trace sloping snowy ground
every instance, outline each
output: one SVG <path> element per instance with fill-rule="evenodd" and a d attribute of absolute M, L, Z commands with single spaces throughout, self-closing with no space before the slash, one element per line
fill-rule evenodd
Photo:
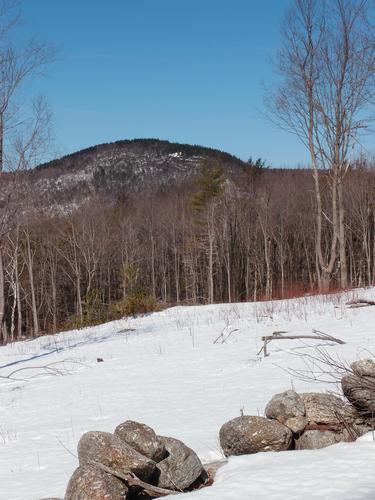
<path fill-rule="evenodd" d="M 89 430 L 113 431 L 117 424 L 127 419 L 144 422 L 154 428 L 157 433 L 177 437 L 193 448 L 205 462 L 222 458 L 217 435 L 222 424 L 240 413 L 262 415 L 266 404 L 272 395 L 293 387 L 298 391 L 333 390 L 333 386 L 304 382 L 293 378 L 288 369 L 304 368 L 302 354 L 313 353 L 313 345 L 323 346 L 329 353 L 350 361 L 368 356 L 368 351 L 375 352 L 375 306 L 348 310 L 344 303 L 355 296 L 375 299 L 375 288 L 336 296 L 315 297 L 255 304 L 229 304 L 195 307 L 177 307 L 141 318 L 113 322 L 100 326 L 19 343 L 0 348 L 0 375 L 4 377 L 13 372 L 13 380 L 0 377 L 0 500 L 34 500 L 48 496 L 63 497 L 69 477 L 77 465 L 76 448 L 80 435 Z M 339 444 L 323 450 L 258 454 L 244 457 L 234 457 L 218 473 L 216 482 L 212 487 L 183 495 L 185 499 L 246 500 L 263 498 L 284 500 L 299 499 L 362 500 L 375 498 L 375 443 L 369 433 L 354 444 Z M 322 341 L 274 341 L 269 346 L 270 357 L 265 358 L 257 354 L 262 347 L 261 336 L 277 330 L 285 330 L 292 334 L 310 333 L 314 328 L 341 338 L 347 342 L 344 346 Z M 224 344 L 213 342 L 222 333 L 227 339 Z"/>

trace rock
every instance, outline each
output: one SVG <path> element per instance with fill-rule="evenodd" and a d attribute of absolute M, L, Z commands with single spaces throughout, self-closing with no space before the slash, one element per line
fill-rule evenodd
<path fill-rule="evenodd" d="M 220 460 L 206 464 L 203 465 L 205 472 L 206 470 L 207 476 L 207 485 L 212 485 L 214 481 L 217 471 L 223 466 L 227 463 L 227 460 Z"/>
<path fill-rule="evenodd" d="M 188 488 L 201 477 L 205 475 L 203 466 L 200 460 L 194 451 L 188 447 L 181 441 L 173 438 L 159 436 L 166 449 L 168 454 L 166 458 L 157 464 L 160 474 L 157 482 L 157 486 L 164 488 L 175 490 L 185 490 Z"/>
<path fill-rule="evenodd" d="M 349 430 L 345 428 L 338 431 L 330 431 L 308 430 L 306 431 L 295 441 L 296 449 L 315 449 L 322 448 L 341 442 L 350 442 L 354 441 L 359 437 L 369 431 L 370 427 L 362 425 L 350 424 Z"/>
<path fill-rule="evenodd" d="M 304 393 L 300 395 L 305 407 L 306 413 L 306 417 L 309 423 L 332 425 L 342 425 L 343 420 L 347 422 L 352 422 L 357 417 L 355 410 L 338 397 L 331 394 L 323 393 Z"/>
<path fill-rule="evenodd" d="M 229 421 L 222 426 L 219 434 L 221 446 L 226 456 L 250 454 L 264 451 L 280 451 L 290 449 L 293 439 L 292 431 L 276 420 L 269 420 L 263 417 L 251 416 L 242 416 Z"/>
<path fill-rule="evenodd" d="M 65 500 L 126 500 L 128 489 L 124 483 L 115 477 L 106 473 L 99 468 L 93 465 L 85 465 L 77 468 L 70 479 L 65 496 Z"/>
<path fill-rule="evenodd" d="M 289 419 L 297 417 L 303 417 L 305 414 L 305 407 L 303 402 L 300 396 L 293 390 L 289 390 L 282 393 L 275 395 L 269 402 L 266 407 L 265 412 L 266 416 L 271 419 L 275 419 L 282 423 L 284 423 Z"/>
<path fill-rule="evenodd" d="M 81 438 L 78 444 L 78 455 L 80 466 L 89 465 L 93 462 L 99 462 L 120 472 L 125 473 L 133 472 L 139 478 L 147 482 L 155 472 L 155 463 L 135 450 L 124 442 L 117 436 L 104 432 L 92 431 L 84 434 Z"/>
<path fill-rule="evenodd" d="M 297 450 L 308 449 L 318 449 L 326 447 L 338 443 L 335 433 L 331 431 L 308 430 L 303 433 L 295 442 L 295 446 Z"/>
<path fill-rule="evenodd" d="M 371 376 L 359 376 L 355 374 L 353 375 L 347 375 L 342 378 L 341 382 L 341 386 L 344 394 L 349 401 L 358 411 L 362 415 L 366 415 L 372 418 L 375 413 L 375 378 Z"/>
<path fill-rule="evenodd" d="M 375 378 L 375 362 L 371 359 L 361 359 L 351 364 L 351 369 L 353 370 L 354 374 L 360 377 L 364 376 L 373 377 Z"/>
<path fill-rule="evenodd" d="M 299 416 L 295 417 L 289 418 L 284 422 L 284 425 L 290 429 L 293 433 L 298 434 L 302 432 L 305 428 L 308 422 L 307 418 L 303 416 Z"/>
<path fill-rule="evenodd" d="M 114 434 L 130 446 L 143 455 L 157 462 L 165 458 L 166 450 L 164 445 L 159 438 L 151 428 L 144 424 L 128 420 L 116 427 Z"/>
<path fill-rule="evenodd" d="M 282 393 L 276 394 L 268 403 L 265 410 L 266 416 L 271 419 L 275 419 L 289 428 L 295 433 L 299 433 L 302 432 L 307 424 L 307 420 L 305 417 L 305 406 L 300 396 L 294 390 L 289 390 Z"/>

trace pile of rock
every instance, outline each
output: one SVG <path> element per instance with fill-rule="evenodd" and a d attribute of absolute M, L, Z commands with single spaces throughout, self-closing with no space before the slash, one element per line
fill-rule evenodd
<path fill-rule="evenodd" d="M 88 432 L 81 437 L 78 446 L 79 466 L 70 479 L 64 500 L 103 500 L 150 499 L 174 493 L 187 491 L 211 484 L 218 468 L 222 465 L 223 461 L 203 466 L 196 453 L 182 442 L 174 438 L 159 436 L 147 425 L 131 421 L 127 421 L 116 427 L 114 433 L 98 432 Z M 348 403 L 333 394 L 309 393 L 298 393 L 292 390 L 275 395 L 266 406 L 265 417 L 255 416 L 240 416 L 224 424 L 219 432 L 220 441 L 225 457 L 271 451 L 313 449 L 322 448 L 343 441 L 349 442 L 374 428 L 375 402 L 375 363 L 371 360 L 361 360 L 352 364 L 340 382 Z"/>
<path fill-rule="evenodd" d="M 196 453 L 182 442 L 174 438 L 159 436 L 148 426 L 132 421 L 126 421 L 118 426 L 113 434 L 104 432 L 88 432 L 81 437 L 78 446 L 79 467 L 74 472 L 69 482 L 64 500 L 123 500 L 129 498 L 153 498 L 152 494 L 154 490 L 155 496 L 174 491 L 187 491 L 201 486 L 207 481 L 207 474 Z"/>
<path fill-rule="evenodd" d="M 362 359 L 351 364 L 351 372 L 342 378 L 341 383 L 343 393 L 350 402 L 361 414 L 370 418 L 375 418 L 375 363 L 370 359 Z"/>
<path fill-rule="evenodd" d="M 342 389 L 349 403 L 332 394 L 308 393 L 298 394 L 292 390 L 275 395 L 266 406 L 265 417 L 253 416 L 242 416 L 234 419 L 223 425 L 220 431 L 220 440 L 221 446 L 226 456 L 247 454 L 270 451 L 279 451 L 293 449 L 313 449 L 322 448 L 343 441 L 347 442 L 354 441 L 360 436 L 374 428 L 375 402 L 375 363 L 371 360 L 361 360 L 352 364 L 348 373 L 341 380 Z"/>

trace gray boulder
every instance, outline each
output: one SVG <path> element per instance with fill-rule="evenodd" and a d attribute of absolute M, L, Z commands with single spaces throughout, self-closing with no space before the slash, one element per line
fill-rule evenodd
<path fill-rule="evenodd" d="M 65 496 L 65 500 L 125 500 L 127 497 L 128 489 L 124 483 L 115 477 L 106 473 L 96 466 L 90 465 L 85 465 L 77 468 L 70 479 Z"/>
<path fill-rule="evenodd" d="M 172 438 L 159 436 L 167 451 L 167 457 L 157 464 L 157 468 L 161 472 L 157 481 L 157 486 L 164 488 L 175 490 L 185 490 L 199 479 L 205 475 L 204 469 L 200 460 L 194 451 L 179 440 Z"/>
<path fill-rule="evenodd" d="M 128 420 L 116 427 L 114 434 L 127 444 L 143 455 L 156 462 L 158 462 L 164 458 L 166 454 L 165 446 L 159 438 L 151 428 L 144 424 Z"/>
<path fill-rule="evenodd" d="M 135 450 L 124 442 L 118 437 L 112 434 L 104 432 L 92 431 L 84 434 L 81 438 L 78 444 L 78 455 L 80 466 L 88 465 L 97 462 L 112 468 L 118 472 L 127 473 L 132 472 L 139 478 L 147 482 L 155 472 L 155 463 Z"/>
<path fill-rule="evenodd" d="M 351 364 L 351 369 L 353 370 L 354 374 L 360 377 L 364 376 L 369 377 L 374 377 L 375 379 L 375 362 L 371 359 L 361 359 Z"/>
<path fill-rule="evenodd" d="M 303 416 L 296 416 L 298 417 L 294 417 L 287 419 L 284 423 L 284 425 L 290 429 L 294 434 L 300 434 L 305 428 L 308 422 L 307 418 Z"/>
<path fill-rule="evenodd" d="M 309 423 L 320 424 L 332 426 L 342 425 L 342 421 L 349 422 L 353 422 L 357 416 L 355 410 L 338 397 L 334 395 L 326 393 L 304 393 L 300 395 L 305 407 L 306 413 L 306 417 Z"/>
<path fill-rule="evenodd" d="M 351 404 L 357 409 L 360 414 L 372 417 L 375 413 L 375 378 L 371 376 L 360 376 L 355 374 L 353 375 L 347 375 L 342 378 L 341 382 L 341 386 L 344 394 Z"/>
<path fill-rule="evenodd" d="M 242 416 L 229 421 L 222 426 L 219 433 L 220 443 L 225 455 L 226 456 L 250 454 L 260 452 L 288 450 L 291 447 L 293 439 L 293 435 L 290 429 L 275 420 L 268 420 L 267 418 L 254 416 Z"/>
<path fill-rule="evenodd" d="M 296 449 L 315 449 L 322 448 L 341 442 L 351 442 L 356 440 L 360 436 L 371 430 L 369 427 L 362 425 L 350 424 L 347 428 L 343 428 L 337 431 L 332 431 L 328 430 L 324 431 L 314 430 L 306 430 L 295 442 Z"/>
<path fill-rule="evenodd" d="M 331 431 L 308 430 L 303 433 L 295 442 L 295 447 L 297 450 L 308 449 L 317 449 L 324 448 L 331 445 L 336 444 L 338 441 L 335 433 Z"/>
<path fill-rule="evenodd" d="M 295 433 L 301 433 L 307 424 L 307 420 L 305 417 L 305 406 L 300 396 L 294 390 L 289 390 L 275 395 L 268 403 L 265 410 L 266 416 L 271 419 L 275 419 L 282 423 L 292 430 Z"/>
<path fill-rule="evenodd" d="M 295 391 L 291 390 L 287 390 L 287 391 L 274 395 L 267 405 L 265 411 L 266 416 L 269 418 L 278 420 L 283 423 L 288 419 L 305 415 L 305 409 L 304 404 L 301 398 Z"/>

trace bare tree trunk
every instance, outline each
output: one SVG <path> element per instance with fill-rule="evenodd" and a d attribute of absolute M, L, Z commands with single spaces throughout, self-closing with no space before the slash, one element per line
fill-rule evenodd
<path fill-rule="evenodd" d="M 30 239 L 29 228 L 25 232 L 26 239 L 27 265 L 29 278 L 31 297 L 32 310 L 33 326 L 33 332 L 34 336 L 38 336 L 40 331 L 39 324 L 37 306 L 36 301 L 36 297 L 34 281 L 33 260 L 33 255 L 31 249 Z"/>
<path fill-rule="evenodd" d="M 214 259 L 214 210 L 213 206 L 209 206 L 207 215 L 208 219 L 207 223 L 208 237 L 208 246 L 209 244 L 208 253 L 208 303 L 211 304 L 214 302 L 214 279 L 213 275 Z"/>
<path fill-rule="evenodd" d="M 348 283 L 347 259 L 346 254 L 346 245 L 345 222 L 345 212 L 343 194 L 343 183 L 342 178 L 338 183 L 338 198 L 339 222 L 338 235 L 339 245 L 340 267 L 340 274 L 341 288 L 346 290 Z"/>
<path fill-rule="evenodd" d="M 156 297 L 156 287 L 155 268 L 155 243 L 153 233 L 152 235 L 152 231 L 150 236 L 151 250 L 151 268 L 152 288 L 152 292 L 155 297 Z"/>
<path fill-rule="evenodd" d="M 3 244 L 0 240 L 0 326 L 2 339 L 2 343 L 5 345 L 8 341 L 8 337 L 5 322 L 5 275 L 3 257 Z"/>

